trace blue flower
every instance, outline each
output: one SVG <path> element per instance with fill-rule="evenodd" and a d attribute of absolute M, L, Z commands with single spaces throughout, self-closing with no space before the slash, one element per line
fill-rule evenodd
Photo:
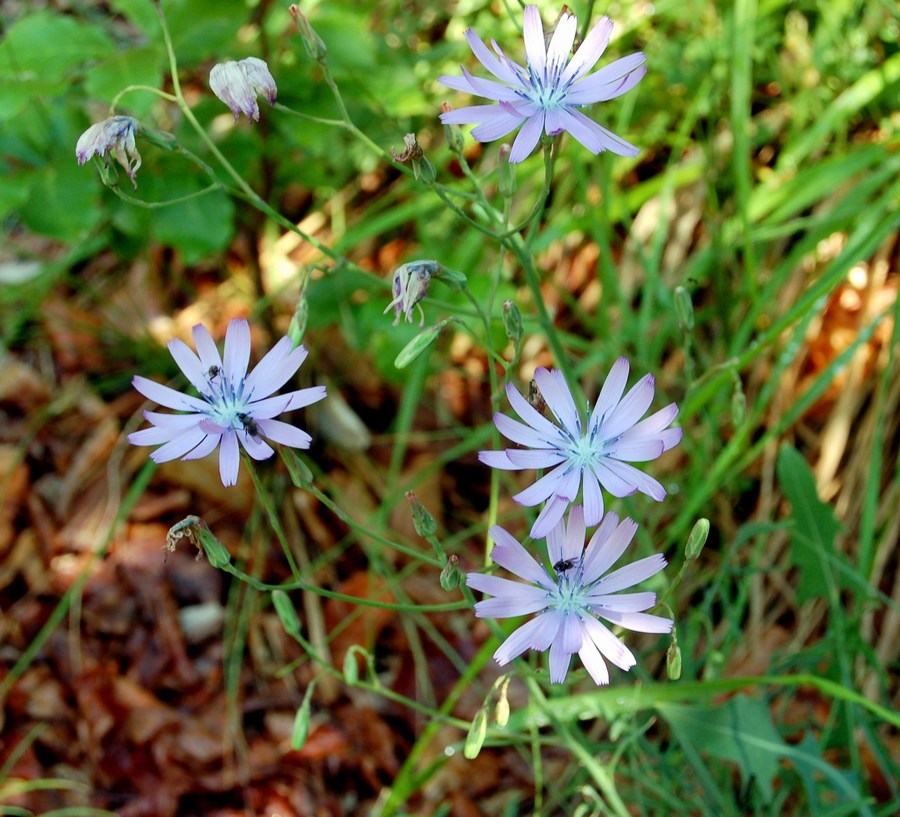
<path fill-rule="evenodd" d="M 622 398 L 629 371 L 628 360 L 621 358 L 613 365 L 587 422 L 581 417 L 561 372 L 538 368 L 534 378 L 541 395 L 559 424 L 555 424 L 540 413 L 509 384 L 506 391 L 511 405 L 524 422 L 518 422 L 498 412 L 493 416 L 497 428 L 505 437 L 532 450 L 481 451 L 478 458 L 489 466 L 506 470 L 551 469 L 531 486 L 513 497 L 520 504 L 531 507 L 547 501 L 531 530 L 531 538 L 543 538 L 555 526 L 581 489 L 587 525 L 592 526 L 600 522 L 604 509 L 601 486 L 614 496 L 623 497 L 639 491 L 661 502 L 667 494 L 661 483 L 627 463 L 652 461 L 681 441 L 682 428 L 668 428 L 679 412 L 674 402 L 641 421 L 653 398 L 656 384 L 652 375 L 646 375 Z"/>
<path fill-rule="evenodd" d="M 93 125 L 80 136 L 76 144 L 76 157 L 79 165 L 83 165 L 94 155 L 109 161 L 109 156 L 114 156 L 117 161 L 125 170 L 136 189 L 136 174 L 141 165 L 141 157 L 136 147 L 135 136 L 139 129 L 138 122 L 130 116 L 114 116 Z"/>
<path fill-rule="evenodd" d="M 481 143 L 500 139 L 521 125 L 509 158 L 510 163 L 520 163 L 533 152 L 543 132 L 552 137 L 566 130 L 594 155 L 606 150 L 625 156 L 636 156 L 638 149 L 583 114 L 578 108 L 617 97 L 635 87 L 646 73 L 644 53 L 637 52 L 622 58 L 588 76 L 608 45 L 613 25 L 607 16 L 593 27 L 570 60 L 569 56 L 575 39 L 577 24 L 575 16 L 567 12 L 562 14 L 547 47 L 539 11 L 536 5 L 528 5 L 524 14 L 525 67 L 508 58 L 495 41 L 491 40 L 495 56 L 471 28 L 466 33 L 467 40 L 478 61 L 501 82 L 475 77 L 462 67 L 463 77 L 441 76 L 438 81 L 451 88 L 495 100 L 497 104 L 465 107 L 440 114 L 443 124 L 479 124 L 471 133 Z"/>
<path fill-rule="evenodd" d="M 273 106 L 277 97 L 277 87 L 265 61 L 254 57 L 248 57 L 237 62 L 231 61 L 215 65 L 210 72 L 210 87 L 216 96 L 232 110 L 235 120 L 243 113 L 250 119 L 258 122 L 260 114 L 257 98 L 260 94 Z"/>
<path fill-rule="evenodd" d="M 567 674 L 572 654 L 577 653 L 594 681 L 599 685 L 609 683 L 609 673 L 604 658 L 626 671 L 636 664 L 635 656 L 599 619 L 629 630 L 650 633 L 669 633 L 673 625 L 673 620 L 643 612 L 656 604 L 655 592 L 619 593 L 659 573 L 667 564 L 662 554 L 655 554 L 607 573 L 622 555 L 635 535 L 638 525 L 628 517 L 620 523 L 617 514 L 608 513 L 584 549 L 586 531 L 582 506 L 574 506 L 569 513 L 568 526 L 561 519 L 547 537 L 547 550 L 553 569 L 552 574 L 535 560 L 516 539 L 497 525 L 489 533 L 496 543 L 491 553 L 493 561 L 529 583 L 518 582 L 492 575 L 473 573 L 467 574 L 467 586 L 494 596 L 475 604 L 476 617 L 504 618 L 539 613 L 536 617 L 514 630 L 494 653 L 494 658 L 502 667 L 529 648 L 541 651 L 549 650 L 550 679 L 552 683 L 563 683 Z"/>
<path fill-rule="evenodd" d="M 247 372 L 251 347 L 249 326 L 246 320 L 232 319 L 226 334 L 223 360 L 208 330 L 199 323 L 192 328 L 197 354 L 178 338 L 167 344 L 173 358 L 200 396 L 190 396 L 140 376 L 134 376 L 133 385 L 144 396 L 166 407 L 190 412 L 186 414 L 169 414 L 146 411 L 144 415 L 153 427 L 129 434 L 128 441 L 136 445 L 161 445 L 149 456 L 157 463 L 179 458 L 186 460 L 203 458 L 220 446 L 219 467 L 223 485 L 230 486 L 237 482 L 239 467 L 239 443 L 254 460 L 265 460 L 275 452 L 265 439 L 295 448 L 307 449 L 312 438 L 304 431 L 274 418 L 283 412 L 302 408 L 326 397 L 325 386 L 311 387 L 275 396 L 271 396 L 292 377 L 306 358 L 308 352 L 302 345 L 294 348 L 290 337 L 283 337 L 262 359 L 252 372 Z"/>

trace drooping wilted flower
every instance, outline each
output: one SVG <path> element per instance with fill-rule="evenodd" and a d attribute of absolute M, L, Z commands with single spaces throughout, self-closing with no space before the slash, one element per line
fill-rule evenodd
<path fill-rule="evenodd" d="M 529 648 L 541 651 L 549 649 L 550 681 L 561 684 L 567 675 L 571 655 L 576 652 L 597 685 L 609 684 L 609 673 L 604 658 L 626 671 L 636 664 L 635 656 L 598 618 L 636 632 L 669 633 L 674 625 L 672 620 L 643 612 L 656 604 L 655 592 L 617 593 L 652 577 L 666 566 L 666 559 L 659 553 L 606 573 L 619 559 L 633 538 L 638 526 L 630 517 L 620 522 L 616 514 L 609 512 L 584 549 L 586 527 L 581 506 L 572 506 L 567 525 L 560 519 L 547 538 L 548 555 L 553 566 L 552 574 L 535 560 L 517 540 L 499 526 L 491 527 L 490 534 L 496 543 L 491 553 L 493 561 L 530 584 L 526 584 L 492 575 L 473 573 L 467 575 L 467 586 L 494 596 L 475 604 L 476 616 L 502 618 L 538 613 L 536 617 L 514 630 L 495 652 L 494 657 L 498 664 L 505 665 Z"/>
<path fill-rule="evenodd" d="M 247 372 L 251 346 L 249 325 L 246 320 L 232 319 L 226 334 L 223 360 L 208 330 L 199 323 L 192 328 L 197 354 L 178 338 L 167 344 L 173 358 L 200 396 L 190 396 L 140 376 L 134 376 L 133 385 L 145 397 L 167 407 L 189 412 L 185 414 L 168 414 L 145 411 L 144 416 L 154 427 L 131 433 L 127 439 L 134 445 L 162 445 L 149 455 L 157 463 L 179 458 L 186 460 L 203 458 L 220 446 L 219 469 L 223 484 L 228 486 L 236 484 L 239 468 L 239 443 L 254 460 L 265 460 L 275 452 L 263 438 L 295 448 L 307 449 L 312 439 L 305 431 L 273 418 L 282 413 L 307 406 L 324 398 L 327 390 L 323 386 L 311 387 L 276 396 L 272 396 L 299 368 L 307 356 L 307 350 L 302 345 L 295 348 L 289 337 L 283 337 L 260 361 L 251 373 Z"/>
<path fill-rule="evenodd" d="M 586 425 L 578 410 L 561 371 L 537 368 L 534 379 L 541 395 L 560 425 L 556 425 L 541 414 L 508 383 L 507 395 L 514 410 L 524 422 L 518 422 L 498 412 L 494 416 L 495 425 L 505 437 L 532 450 L 481 451 L 478 458 L 489 466 L 507 470 L 550 469 L 544 476 L 512 498 L 524 506 L 534 506 L 547 501 L 531 530 L 532 538 L 543 538 L 560 520 L 569 504 L 574 502 L 581 487 L 587 525 L 600 522 L 604 508 L 601 486 L 614 496 L 623 497 L 639 491 L 661 502 L 667 493 L 660 483 L 628 463 L 650 461 L 677 444 L 682 439 L 682 428 L 668 428 L 679 412 L 674 402 L 641 421 L 653 398 L 656 383 L 652 375 L 646 375 L 622 397 L 629 371 L 629 362 L 621 357 L 613 365 Z"/>
<path fill-rule="evenodd" d="M 232 110 L 235 120 L 243 113 L 250 119 L 258 122 L 260 114 L 257 97 L 261 95 L 273 106 L 277 97 L 277 87 L 265 61 L 254 57 L 249 57 L 236 62 L 232 61 L 214 65 L 210 73 L 210 86 L 215 95 Z"/>
<path fill-rule="evenodd" d="M 421 318 L 419 326 L 424 325 L 424 311 L 419 303 L 427 294 L 429 285 L 436 270 L 437 262 L 429 261 L 415 261 L 401 265 L 393 274 L 392 290 L 394 297 L 385 309 L 384 313 L 388 312 L 392 307 L 395 311 L 395 318 L 392 325 L 397 325 L 403 315 L 408 323 L 413 323 L 413 310 L 418 307 Z"/>
<path fill-rule="evenodd" d="M 451 88 L 495 100 L 498 104 L 471 106 L 443 113 L 440 118 L 443 124 L 477 124 L 471 135 L 480 142 L 495 141 L 521 126 L 508 161 L 520 163 L 532 153 L 543 132 L 552 137 L 566 130 L 594 155 L 606 149 L 623 156 L 635 156 L 637 148 L 586 116 L 579 108 L 618 97 L 636 86 L 646 73 L 644 53 L 637 52 L 622 58 L 588 76 L 608 45 L 613 25 L 607 16 L 593 27 L 570 60 L 569 56 L 575 39 L 577 24 L 575 15 L 563 12 L 547 47 L 539 11 L 536 5 L 528 5 L 524 14 L 525 67 L 508 58 L 495 41 L 491 41 L 495 56 L 471 28 L 465 34 L 478 61 L 501 82 L 475 77 L 462 67 L 463 77 L 441 76 L 438 81 Z"/>
<path fill-rule="evenodd" d="M 136 147 L 135 136 L 139 128 L 138 122 L 132 117 L 122 115 L 109 118 L 91 126 L 80 136 L 76 144 L 76 157 L 79 165 L 84 165 L 94 154 L 108 162 L 112 156 L 125 170 L 136 189 L 136 174 L 141 165 L 141 157 Z"/>

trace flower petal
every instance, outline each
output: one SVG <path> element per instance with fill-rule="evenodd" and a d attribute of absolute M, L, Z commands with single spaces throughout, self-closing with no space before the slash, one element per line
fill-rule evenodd
<path fill-rule="evenodd" d="M 546 504 L 536 519 L 532 527 L 529 535 L 534 539 L 538 539 L 546 537 L 549 533 L 562 519 L 566 509 L 570 501 L 554 496 Z"/>
<path fill-rule="evenodd" d="M 508 160 L 512 164 L 520 163 L 532 153 L 537 145 L 543 131 L 544 123 L 544 118 L 542 114 L 534 114 L 526 119 L 513 144 Z"/>
<path fill-rule="evenodd" d="M 236 434 L 232 431 L 222 435 L 219 456 L 219 463 L 220 477 L 224 486 L 228 487 L 236 484 L 238 476 L 240 459 L 238 443 Z"/>
<path fill-rule="evenodd" d="M 224 365 L 225 375 L 232 384 L 237 385 L 246 377 L 251 347 L 251 338 L 249 324 L 245 319 L 232 319 L 226 331 L 224 354 Z"/>
<path fill-rule="evenodd" d="M 547 67 L 546 74 L 547 78 L 557 84 L 565 66 L 568 61 L 575 37 L 577 28 L 577 21 L 574 15 L 565 13 L 559 18 L 547 49 Z"/>
<path fill-rule="evenodd" d="M 608 594 L 632 587 L 642 582 L 663 570 L 668 562 L 662 554 L 654 554 L 624 566 L 600 579 L 593 587 L 591 592 L 599 594 Z"/>
<path fill-rule="evenodd" d="M 585 616 L 583 623 L 586 634 L 593 642 L 602 654 L 611 662 L 625 671 L 636 665 L 635 657 L 611 631 L 596 619 L 590 616 Z"/>
<path fill-rule="evenodd" d="M 639 612 L 616 612 L 603 610 L 600 614 L 604 619 L 625 628 L 636 632 L 653 633 L 670 633 L 674 625 L 672 619 Z"/>
<path fill-rule="evenodd" d="M 567 108 L 565 111 L 568 116 L 566 130 L 581 144 L 590 151 L 595 154 L 608 150 L 618 155 L 629 157 L 637 156 L 639 149 L 633 145 L 592 120 L 575 108 Z"/>
<path fill-rule="evenodd" d="M 543 476 L 530 486 L 512 497 L 519 504 L 527 506 L 534 506 L 546 500 L 557 491 L 558 487 L 563 484 L 565 466 L 559 466 Z"/>
<path fill-rule="evenodd" d="M 597 525 L 603 516 L 604 506 L 602 494 L 599 483 L 592 469 L 586 466 L 582 471 L 582 481 L 585 523 L 589 526 Z"/>
<path fill-rule="evenodd" d="M 249 399 L 261 399 L 270 395 L 286 383 L 300 367 L 307 357 L 308 352 L 302 344 L 293 349 L 293 341 L 286 335 L 262 358 L 245 380 L 245 393 L 249 395 Z"/>
<path fill-rule="evenodd" d="M 579 656 L 583 664 L 591 677 L 598 686 L 609 684 L 610 679 L 608 668 L 593 640 L 589 638 L 585 638 L 579 651 Z"/>
<path fill-rule="evenodd" d="M 490 554 L 493 561 L 520 578 L 533 582 L 547 589 L 555 588 L 555 583 L 547 572 L 530 554 L 521 544 L 518 540 L 501 527 L 495 525 L 488 531 L 495 544 Z"/>
<path fill-rule="evenodd" d="M 570 663 L 571 654 L 564 649 L 562 641 L 558 634 L 550 646 L 549 659 L 549 665 L 550 679 L 551 683 L 564 683 Z"/>
<path fill-rule="evenodd" d="M 534 378 L 542 396 L 553 414 L 572 436 L 579 438 L 582 434 L 582 424 L 570 390 L 566 382 L 562 371 L 556 370 L 549 371 L 541 366 L 535 370 Z"/>
<path fill-rule="evenodd" d="M 274 450 L 263 440 L 248 433 L 242 429 L 235 432 L 242 446 L 253 459 L 259 461 L 264 460 L 270 457 L 274 454 Z"/>
<path fill-rule="evenodd" d="M 541 414 L 509 383 L 506 390 L 508 398 L 513 409 L 524 422 L 539 432 L 548 443 L 552 447 L 565 442 L 563 432 L 555 425 Z"/>
<path fill-rule="evenodd" d="M 607 594 L 598 594 L 592 593 L 588 594 L 591 609 L 600 615 L 605 615 L 606 611 L 621 612 L 643 612 L 656 604 L 657 594 L 651 591 L 646 592 Z"/>
<path fill-rule="evenodd" d="M 604 16 L 590 31 L 581 44 L 560 78 L 560 84 L 576 81 L 590 71 L 600 58 L 608 45 L 613 28 L 613 24 L 608 16 Z"/>
<path fill-rule="evenodd" d="M 223 368 L 223 363 L 217 347 L 211 335 L 204 325 L 198 323 L 192 327 L 192 333 L 195 347 L 198 353 L 203 369 L 207 372 L 212 367 Z"/>
<path fill-rule="evenodd" d="M 519 468 L 524 469 L 535 469 L 552 467 L 566 461 L 566 455 L 556 450 L 534 450 L 508 449 L 506 452 L 508 460 Z"/>
<path fill-rule="evenodd" d="M 655 479 L 634 467 L 626 463 L 613 459 L 605 459 L 602 464 L 607 467 L 607 476 L 612 473 L 623 483 L 633 486 L 633 488 L 627 495 L 637 490 L 658 501 L 662 501 L 667 495 L 662 485 Z M 614 493 L 602 477 L 601 482 L 610 492 Z"/>
<path fill-rule="evenodd" d="M 521 466 L 516 465 L 509 460 L 506 451 L 482 451 L 478 453 L 479 461 L 491 467 L 506 470 L 523 470 Z"/>
<path fill-rule="evenodd" d="M 655 389 L 655 379 L 652 374 L 647 374 L 634 385 L 611 413 L 601 428 L 600 432 L 605 439 L 611 439 L 621 434 L 640 420 L 652 402 Z"/>
<path fill-rule="evenodd" d="M 558 631 L 561 622 L 559 616 L 553 613 L 544 613 L 522 625 L 512 632 L 494 653 L 494 660 L 502 666 L 509 662 L 531 647 L 533 643 L 552 643 Z"/>
<path fill-rule="evenodd" d="M 591 434 L 595 433 L 596 428 L 603 423 L 621 399 L 627 381 L 629 370 L 629 362 L 625 357 L 619 357 L 610 369 L 590 417 L 589 426 Z"/>
<path fill-rule="evenodd" d="M 613 99 L 633 89 L 647 73 L 645 55 L 639 51 L 617 60 L 602 68 L 590 76 L 582 79 L 567 92 L 566 100 L 567 104 L 585 105 Z"/>
<path fill-rule="evenodd" d="M 215 434 L 207 434 L 201 442 L 197 446 L 182 457 L 182 460 L 190 460 L 201 459 L 212 453 L 219 444 L 221 439 L 221 435 Z"/>
<path fill-rule="evenodd" d="M 150 400 L 169 408 L 204 413 L 210 409 L 209 404 L 201 399 L 186 395 L 169 387 L 143 377 L 136 374 L 132 381 L 133 387 Z"/>
<path fill-rule="evenodd" d="M 308 433 L 296 427 L 284 422 L 272 419 L 261 419 L 256 421 L 259 429 L 264 436 L 273 441 L 296 449 L 309 449 L 312 439 Z"/>
<path fill-rule="evenodd" d="M 525 8 L 523 32 L 527 61 L 530 68 L 539 76 L 543 74 L 546 62 L 546 50 L 543 27 L 540 13 L 536 5 L 529 5 Z"/>
<path fill-rule="evenodd" d="M 619 524 L 617 514 L 609 513 L 589 541 L 586 551 L 583 566 L 585 584 L 591 584 L 601 577 L 622 555 L 634 537 L 638 527 L 635 521 L 627 517 Z M 604 586 L 600 591 L 598 583 L 591 591 L 595 593 L 612 593 Z"/>
<path fill-rule="evenodd" d="M 465 33 L 466 40 L 478 61 L 491 73 L 500 80 L 513 84 L 521 84 L 518 74 L 510 68 L 508 64 L 494 56 L 473 29 L 469 28 Z"/>
<path fill-rule="evenodd" d="M 159 448 L 150 453 L 150 458 L 155 462 L 160 463 L 179 458 L 194 448 L 203 441 L 206 435 L 198 428 L 194 428 L 184 432 L 163 445 Z"/>
<path fill-rule="evenodd" d="M 488 142 L 497 140 L 511 132 L 524 121 L 524 117 L 511 106 L 505 103 L 496 106 L 492 113 L 483 117 L 483 123 L 472 129 L 472 137 L 481 142 Z"/>
<path fill-rule="evenodd" d="M 206 371 L 196 353 L 192 350 L 180 339 L 176 338 L 168 342 L 168 348 L 174 360 L 192 385 L 200 391 L 204 391 L 207 384 L 205 378 Z"/>
<path fill-rule="evenodd" d="M 499 412 L 494 415 L 494 423 L 502 435 L 513 442 L 533 448 L 544 449 L 554 447 L 553 442 L 549 440 L 537 430 L 532 427 L 519 422 Z"/>

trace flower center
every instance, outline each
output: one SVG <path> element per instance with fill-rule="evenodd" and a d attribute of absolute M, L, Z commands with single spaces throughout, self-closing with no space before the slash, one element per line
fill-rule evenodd
<path fill-rule="evenodd" d="M 232 428 L 236 430 L 244 429 L 246 424 L 240 415 L 248 417 L 249 395 L 244 393 L 243 380 L 236 387 L 222 375 L 219 382 L 211 382 L 211 393 L 202 395 L 210 404 L 209 417 L 218 425 Z"/>
<path fill-rule="evenodd" d="M 582 583 L 580 558 L 573 567 L 567 570 L 557 572 L 557 587 L 549 593 L 551 600 L 550 606 L 561 612 L 570 613 L 576 613 L 586 608 L 585 588 Z"/>

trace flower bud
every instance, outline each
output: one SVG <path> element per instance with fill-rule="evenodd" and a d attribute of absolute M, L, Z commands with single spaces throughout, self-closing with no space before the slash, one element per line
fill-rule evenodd
<path fill-rule="evenodd" d="M 495 709 L 495 720 L 498 726 L 505 727 L 508 723 L 510 712 L 510 706 L 507 695 L 510 680 L 510 676 L 506 676 L 502 681 L 499 688 L 498 699 Z"/>
<path fill-rule="evenodd" d="M 487 715 L 484 709 L 480 709 L 473 720 L 465 742 L 464 751 L 465 758 L 471 760 L 477 757 L 480 752 L 486 736 L 487 726 Z"/>
<path fill-rule="evenodd" d="M 293 637 L 300 635 L 300 622 L 295 609 L 289 598 L 285 592 L 280 590 L 274 590 L 272 593 L 272 600 L 277 614 L 286 633 Z"/>
<path fill-rule="evenodd" d="M 673 638 L 667 651 L 667 675 L 669 679 L 675 681 L 680 679 L 682 671 L 682 657 L 681 652 L 673 633 Z"/>
<path fill-rule="evenodd" d="M 197 536 L 205 554 L 209 562 L 212 566 L 220 569 L 231 563 L 231 557 L 229 551 L 225 547 L 210 531 L 204 523 L 196 527 Z"/>
<path fill-rule="evenodd" d="M 315 687 L 316 682 L 314 678 L 307 688 L 300 706 L 297 711 L 295 717 L 291 740 L 291 748 L 295 751 L 302 749 L 305 744 L 308 735 L 311 717 L 311 700 Z"/>
<path fill-rule="evenodd" d="M 686 332 L 694 328 L 694 311 L 691 296 L 687 289 L 683 286 L 677 286 L 674 291 L 674 301 L 676 314 L 679 325 L 682 331 Z"/>
<path fill-rule="evenodd" d="M 506 300 L 503 305 L 503 311 L 502 315 L 504 327 L 508 338 L 516 344 L 521 342 L 523 335 L 523 324 L 521 312 L 516 304 L 510 300 Z"/>
<path fill-rule="evenodd" d="M 308 55 L 314 60 L 318 62 L 324 60 L 327 54 L 327 48 L 325 44 L 312 27 L 307 18 L 300 10 L 298 4 L 291 4 L 288 10 L 296 22 L 301 40 Z"/>
<path fill-rule="evenodd" d="M 136 190 L 136 174 L 141 165 L 141 157 L 136 147 L 135 136 L 141 129 L 137 120 L 128 116 L 115 116 L 93 125 L 80 136 L 76 145 L 76 157 L 79 165 L 84 165 L 88 159 L 95 155 L 103 160 L 102 164 L 110 170 L 110 157 L 114 156 L 116 160 L 125 170 Z M 107 173 L 104 177 L 105 184 L 112 177 Z"/>
<path fill-rule="evenodd" d="M 461 575 L 459 569 L 459 559 L 455 554 L 451 554 L 448 559 L 447 563 L 442 570 L 440 576 L 440 582 L 442 589 L 448 592 L 454 590 L 459 586 L 461 579 Z"/>
<path fill-rule="evenodd" d="M 704 518 L 699 518 L 693 527 L 689 536 L 685 551 L 685 556 L 686 560 L 694 560 L 698 558 L 707 540 L 710 528 L 710 523 L 708 519 Z"/>
<path fill-rule="evenodd" d="M 424 538 L 432 536 L 435 534 L 437 527 L 434 518 L 419 500 L 413 491 L 406 492 L 405 497 L 411 508 L 416 533 Z"/>
<path fill-rule="evenodd" d="M 499 154 L 498 175 L 498 186 L 500 194 L 506 198 L 511 198 L 516 191 L 517 186 L 516 181 L 515 170 L 511 165 L 509 159 L 511 151 L 511 147 L 507 142 L 500 146 Z"/>
<path fill-rule="evenodd" d="M 394 364 L 396 368 L 401 369 L 406 367 L 422 354 L 437 338 L 442 330 L 452 319 L 445 319 L 434 326 L 424 330 L 411 340 L 401 351 L 396 358 Z"/>
<path fill-rule="evenodd" d="M 449 149 L 456 154 L 462 154 L 464 147 L 464 137 L 461 130 L 457 124 L 444 124 L 444 130 L 445 140 Z M 442 102 L 441 107 L 442 113 L 447 113 L 453 110 L 452 106 L 446 102 Z"/>
<path fill-rule="evenodd" d="M 412 323 L 412 313 L 421 300 L 427 295 L 428 289 L 432 276 L 439 265 L 433 261 L 414 261 L 402 265 L 394 272 L 392 286 L 394 298 L 384 311 L 385 313 L 393 307 L 395 311 L 395 318 L 392 324 L 396 326 L 403 314 L 407 322 Z M 418 306 L 421 317 L 419 325 L 424 325 L 424 311 Z"/>
<path fill-rule="evenodd" d="M 270 105 L 274 104 L 277 97 L 277 87 L 267 65 L 263 60 L 253 57 L 249 57 L 237 62 L 231 61 L 215 65 L 210 73 L 209 83 L 214 94 L 232 110 L 236 121 L 242 113 L 252 120 L 258 122 L 260 114 L 257 97 L 262 95 Z"/>

